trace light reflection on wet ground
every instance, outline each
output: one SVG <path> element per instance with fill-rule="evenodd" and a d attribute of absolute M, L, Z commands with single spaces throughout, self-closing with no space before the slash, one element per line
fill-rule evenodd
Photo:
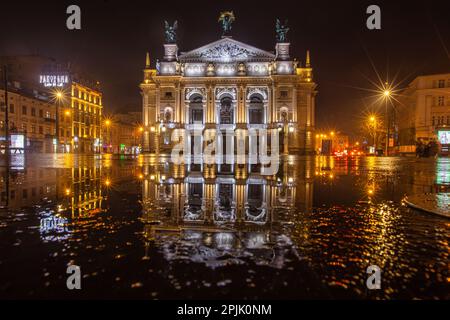
<path fill-rule="evenodd" d="M 0 212 L 0 298 L 142 298 L 146 299 L 223 298 L 449 298 L 449 220 L 408 209 L 400 203 L 405 194 L 448 191 L 450 183 L 450 159 L 372 158 L 340 159 L 322 157 L 289 157 L 284 160 L 276 176 L 264 177 L 258 174 L 257 169 L 246 166 L 172 166 L 166 158 L 144 157 L 136 159 L 57 155 L 37 155 L 14 160 L 17 165 L 8 172 L 2 167 L 1 194 L 2 206 L 9 206 Z M 66 290 L 66 268 L 68 264 L 80 265 L 83 277 L 81 291 Z M 366 290 L 366 267 L 374 264 L 382 268 L 382 290 L 373 291 Z"/>

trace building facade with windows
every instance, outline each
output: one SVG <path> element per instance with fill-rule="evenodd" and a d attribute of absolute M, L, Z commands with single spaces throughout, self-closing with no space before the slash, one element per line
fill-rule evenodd
<path fill-rule="evenodd" d="M 36 90 L 32 91 L 22 89 L 17 82 L 12 86 L 8 86 L 8 112 L 10 141 L 10 145 L 13 153 L 26 151 L 31 152 L 50 153 L 55 151 L 55 125 L 56 105 L 46 96 Z M 0 113 L 0 133 L 2 140 L 2 147 L 4 147 L 6 127 L 5 122 L 5 92 L 2 88 L 0 91 L 0 104 L 2 107 Z M 19 143 L 16 140 L 24 141 Z"/>
<path fill-rule="evenodd" d="M 0 56 L 0 64 L 6 66 L 8 71 L 8 82 L 14 92 L 15 86 L 23 91 L 29 91 L 35 95 L 38 91 L 40 97 L 44 97 L 48 102 L 53 104 L 54 109 L 50 117 L 43 116 L 49 122 L 53 121 L 53 129 L 51 133 L 56 140 L 54 152 L 75 153 L 100 153 L 102 148 L 101 129 L 101 120 L 103 107 L 102 102 L 102 93 L 99 88 L 99 83 L 91 80 L 73 65 L 60 63 L 54 59 L 37 55 L 19 55 L 15 56 Z M 25 117 L 26 121 L 31 113 L 31 108 Z M 18 106 L 18 111 L 22 111 L 22 106 Z M 28 134 L 33 129 L 29 127 Z M 46 129 L 44 125 L 44 135 Z"/>
<path fill-rule="evenodd" d="M 289 53 L 290 43 L 277 41 L 274 52 L 262 50 L 236 40 L 229 36 L 223 36 L 219 40 L 187 52 L 179 52 L 177 44 L 169 40 L 164 44 L 165 54 L 161 61 L 157 60 L 155 69 L 150 68 L 150 59 L 148 53 L 144 73 L 144 78 L 140 86 L 143 102 L 144 152 L 170 153 L 174 145 L 184 141 L 188 153 L 198 154 L 194 149 L 194 145 L 204 147 L 208 144 L 206 130 L 216 142 L 217 149 L 236 150 L 238 144 L 244 141 L 246 152 L 253 145 L 259 145 L 259 139 L 252 133 L 262 130 L 267 130 L 267 135 L 276 132 L 279 137 L 279 149 L 281 154 L 312 154 L 314 150 L 315 105 L 316 85 L 313 80 L 313 74 L 308 51 L 303 68 Z"/>
<path fill-rule="evenodd" d="M 397 121 L 399 129 L 399 149 L 401 153 L 415 152 L 415 142 L 420 141 L 427 143 L 434 140 L 438 142 L 441 146 L 441 152 L 445 153 L 450 142 L 450 73 L 445 74 L 427 75 L 416 77 L 399 95 L 398 100 L 399 102 L 396 107 L 397 111 Z"/>
<path fill-rule="evenodd" d="M 60 144 L 64 146 L 66 152 L 81 153 L 100 153 L 102 148 L 102 140 L 101 131 L 103 106 L 102 105 L 102 94 L 99 90 L 78 82 L 72 81 L 70 84 L 70 106 L 66 107 L 60 114 L 60 123 L 66 122 L 70 127 L 61 128 L 60 137 Z"/>
<path fill-rule="evenodd" d="M 122 154 L 139 154 L 141 150 L 143 133 L 144 129 L 141 123 L 142 116 L 141 112 L 130 112 L 128 113 L 116 114 L 104 118 L 102 127 L 103 147 L 103 153 Z"/>

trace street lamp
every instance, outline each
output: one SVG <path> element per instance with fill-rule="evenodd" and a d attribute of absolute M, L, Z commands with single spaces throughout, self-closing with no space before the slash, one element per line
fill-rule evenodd
<path fill-rule="evenodd" d="M 106 127 L 106 135 L 108 139 L 107 144 L 107 152 L 108 154 L 109 145 L 110 147 L 111 141 L 110 130 L 111 120 L 107 119 L 104 122 L 104 123 Z"/>
<path fill-rule="evenodd" d="M 392 94 L 391 90 L 390 90 L 387 82 L 386 81 L 385 86 L 383 92 L 383 94 L 385 102 L 385 106 L 386 124 L 386 135 L 385 152 L 386 156 L 388 156 L 389 148 L 389 140 L 390 136 L 389 129 L 389 120 L 388 107 L 388 103 L 390 100 Z"/>
<path fill-rule="evenodd" d="M 369 122 L 370 122 L 369 129 L 372 128 L 373 128 L 373 133 L 372 131 L 373 139 L 373 146 L 375 150 L 377 149 L 376 140 L 376 128 L 377 120 L 375 116 L 373 114 L 371 117 L 370 115 Z"/>
<path fill-rule="evenodd" d="M 61 103 L 64 99 L 65 97 L 63 91 L 59 90 L 55 90 L 53 94 L 56 102 L 56 117 L 55 121 L 56 141 L 55 145 L 56 149 L 56 153 L 60 152 L 59 151 L 59 135 L 60 131 L 59 124 L 59 108 Z"/>

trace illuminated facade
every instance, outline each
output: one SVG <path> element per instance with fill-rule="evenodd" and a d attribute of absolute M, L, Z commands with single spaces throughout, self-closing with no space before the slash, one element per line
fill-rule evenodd
<path fill-rule="evenodd" d="M 73 127 L 60 128 L 60 143 L 65 146 L 66 152 L 83 153 L 100 153 L 102 141 L 101 137 L 102 101 L 102 93 L 98 90 L 76 82 L 70 82 L 71 89 L 70 104 L 71 108 L 69 110 L 65 109 L 60 112 L 60 123 L 67 123 Z"/>
<path fill-rule="evenodd" d="M 98 82 L 90 81 L 75 65 L 64 65 L 51 58 L 35 55 L 18 55 L 16 56 L 0 56 L 0 63 L 8 66 L 8 80 L 12 89 L 15 85 L 23 91 L 30 91 L 29 95 L 52 104 L 54 109 L 48 114 L 44 109 L 44 114 L 45 124 L 52 125 L 53 129 L 48 132 L 47 127 L 43 126 L 43 134 L 51 138 L 54 143 L 54 149 L 45 148 L 44 152 L 77 153 L 100 153 L 102 148 L 101 130 L 102 104 L 102 96 Z M 27 134 L 31 133 L 34 127 L 31 123 L 34 119 L 31 115 L 32 110 L 30 105 L 30 109 L 24 116 L 25 121 L 29 122 Z M 21 111 L 22 106 L 17 105 L 17 112 Z M 36 124 L 38 133 L 40 124 Z"/>
<path fill-rule="evenodd" d="M 186 145 L 194 146 L 194 132 L 211 130 L 218 141 L 231 140 L 231 148 L 236 149 L 237 141 L 236 137 L 243 137 L 248 152 L 248 145 L 259 143 L 256 137 L 248 133 L 253 129 L 258 130 L 265 129 L 269 132 L 273 130 L 278 132 L 280 153 L 285 154 L 312 154 L 314 150 L 315 103 L 316 85 L 313 80 L 313 74 L 308 51 L 304 67 L 299 67 L 299 62 L 290 56 L 289 48 L 290 44 L 286 42 L 277 42 L 274 53 L 262 50 L 236 40 L 228 36 L 224 36 L 219 40 L 188 52 L 180 53 L 176 43 L 164 43 L 165 54 L 162 60 L 156 62 L 156 69 L 150 68 L 150 59 L 148 53 L 144 73 L 144 79 L 140 86 L 143 100 L 144 152 L 167 153 L 181 140 L 173 141 L 171 137 L 174 130 L 179 139 L 187 139 Z M 200 144 L 204 147 L 206 142 L 202 136 Z"/>
<path fill-rule="evenodd" d="M 450 74 L 437 74 L 433 75 L 419 76 L 410 83 L 406 89 L 399 94 L 397 108 L 397 115 L 399 130 L 399 151 L 403 153 L 414 152 L 416 141 L 421 140 L 426 143 L 432 140 L 442 140 L 440 143 L 445 150 L 441 149 L 442 153 L 450 153 L 450 139 L 446 142 L 442 138 L 447 131 L 450 138 L 450 136 Z M 441 133 L 441 139 L 438 135 Z"/>

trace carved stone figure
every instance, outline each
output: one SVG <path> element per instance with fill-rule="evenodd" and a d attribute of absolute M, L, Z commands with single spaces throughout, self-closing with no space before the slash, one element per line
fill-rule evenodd
<path fill-rule="evenodd" d="M 160 74 L 161 69 L 160 68 L 160 62 L 158 58 L 156 61 L 156 69 L 158 74 Z"/>
<path fill-rule="evenodd" d="M 276 41 L 280 43 L 287 42 L 287 34 L 289 30 L 289 27 L 287 27 L 288 21 L 286 18 L 284 25 L 283 23 L 283 26 L 278 18 L 276 21 Z"/>
<path fill-rule="evenodd" d="M 214 76 L 215 74 L 215 68 L 214 64 L 210 62 L 209 64 L 208 62 L 207 69 L 207 76 Z"/>
<path fill-rule="evenodd" d="M 224 11 L 226 12 L 221 12 L 218 20 L 221 24 L 222 28 L 223 31 L 222 36 L 228 36 L 232 28 L 232 23 L 234 22 L 235 18 L 233 11 Z"/>
<path fill-rule="evenodd" d="M 246 68 L 245 64 L 241 62 L 241 63 L 238 64 L 238 75 L 242 75 L 240 76 L 246 75 Z"/>
<path fill-rule="evenodd" d="M 173 26 L 170 26 L 168 22 L 166 20 L 165 22 L 165 37 L 166 43 L 171 44 L 176 43 L 176 39 L 177 21 L 174 22 Z"/>

